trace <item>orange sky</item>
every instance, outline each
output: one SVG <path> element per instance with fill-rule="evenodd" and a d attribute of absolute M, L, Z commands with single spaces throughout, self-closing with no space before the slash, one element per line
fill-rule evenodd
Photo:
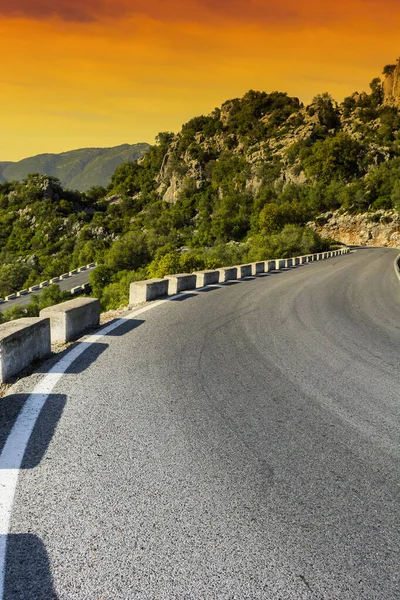
<path fill-rule="evenodd" d="M 319 0 L 135 0 L 0 0 L 0 47 L 2 62 L 0 95 L 1 133 L 0 160 L 15 160 L 43 152 L 57 152 L 85 146 L 107 146 L 144 141 L 152 143 L 158 131 L 179 130 L 182 123 L 199 114 L 207 114 L 226 99 L 242 95 L 249 89 L 286 91 L 307 103 L 315 94 L 328 91 L 338 100 L 357 90 L 367 90 L 370 80 L 381 73 L 383 65 L 394 62 L 400 54 L 400 2 L 396 0 L 337 0 L 328 4 Z"/>

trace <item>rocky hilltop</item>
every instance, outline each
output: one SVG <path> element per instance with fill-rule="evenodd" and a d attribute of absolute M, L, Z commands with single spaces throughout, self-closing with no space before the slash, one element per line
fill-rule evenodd
<path fill-rule="evenodd" d="M 352 244 L 397 245 L 400 204 L 400 107 L 397 103 L 398 65 L 387 65 L 384 69 L 384 81 L 377 77 L 370 84 L 370 92 L 352 94 L 339 104 L 327 93 L 318 94 L 308 106 L 283 92 L 248 91 L 243 97 L 228 100 L 208 114 L 194 117 L 176 133 L 161 132 L 155 143 L 139 160 L 128 159 L 117 167 L 106 190 L 99 188 L 80 193 L 64 190 L 55 178 L 32 176 L 19 183 L 0 182 L 0 259 L 4 265 L 0 272 L 0 294 L 29 286 L 79 265 L 95 261 L 99 264 L 93 284 L 94 294 L 101 299 L 104 308 L 112 308 L 124 302 L 128 281 L 260 260 L 281 256 L 312 253 L 328 247 L 331 239 Z M 11 165 L 5 165 L 4 173 L 9 173 Z M 40 171 L 31 164 L 30 171 Z"/>

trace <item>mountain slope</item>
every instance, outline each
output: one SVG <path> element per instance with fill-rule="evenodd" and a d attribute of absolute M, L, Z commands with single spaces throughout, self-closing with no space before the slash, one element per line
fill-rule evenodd
<path fill-rule="evenodd" d="M 22 181 L 29 173 L 38 173 L 42 175 L 48 175 L 57 177 L 64 187 L 81 191 L 85 191 L 94 186 L 107 186 L 116 168 L 122 163 L 139 159 L 147 152 L 150 147 L 146 142 L 132 145 L 126 144 L 110 148 L 89 148 L 79 149 L 58 154 L 42 154 L 15 162 L 0 162 L 0 181 Z"/>
<path fill-rule="evenodd" d="M 127 302 L 128 281 L 177 273 L 320 251 L 331 242 L 320 238 L 318 227 L 335 215 L 368 213 L 363 222 L 366 243 L 378 237 L 386 245 L 396 245 L 400 207 L 400 109 L 387 99 L 382 81 L 376 77 L 370 84 L 370 93 L 354 93 L 339 105 L 326 93 L 318 95 L 308 107 L 284 93 L 250 91 L 241 98 L 231 99 L 207 116 L 198 116 L 185 123 L 177 134 L 160 132 L 154 145 L 138 162 L 128 161 L 116 167 L 106 194 L 101 188 L 83 194 L 65 190 L 49 177 L 30 177 L 20 183 L 0 183 L 0 260 L 4 265 L 0 272 L 0 296 L 94 260 L 100 264 L 92 278 L 93 293 L 100 298 L 104 308 L 115 308 Z M 70 182 L 85 173 L 86 163 L 77 150 L 67 166 Z M 94 169 L 104 169 L 102 153 L 92 149 L 91 164 Z M 340 227 L 331 231 L 335 241 L 343 241 Z M 116 157 L 108 155 L 109 165 Z"/>

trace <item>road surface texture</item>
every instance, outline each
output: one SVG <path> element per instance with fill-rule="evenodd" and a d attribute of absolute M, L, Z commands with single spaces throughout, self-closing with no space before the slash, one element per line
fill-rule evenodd
<path fill-rule="evenodd" d="M 55 283 L 55 284 L 59 286 L 62 291 L 69 291 L 73 288 L 88 283 L 90 274 L 94 269 L 92 268 L 82 272 L 72 275 L 66 279 L 61 280 Z M 4 312 L 4 311 L 9 309 L 15 306 L 23 306 L 27 304 L 31 301 L 32 295 L 39 295 L 44 291 L 41 288 L 40 290 L 32 292 L 26 295 L 17 298 L 13 300 L 10 300 L 0 304 L 0 311 Z"/>
<path fill-rule="evenodd" d="M 400 287 L 393 270 L 394 249 L 362 249 L 353 254 L 182 296 L 180 300 L 171 300 L 133 319 L 89 347 L 58 382 L 42 412 L 24 458 L 13 510 L 8 547 L 4 598 L 42 600 L 153 600 L 304 599 L 344 600 L 400 598 L 400 487 L 400 371 Z M 26 398 L 22 391 L 3 401 L 3 410 L 16 415 Z M 22 384 L 29 389 L 39 380 L 37 373 Z"/>

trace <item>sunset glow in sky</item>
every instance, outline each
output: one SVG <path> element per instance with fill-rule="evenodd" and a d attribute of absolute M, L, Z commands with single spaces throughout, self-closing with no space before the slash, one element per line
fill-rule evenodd
<path fill-rule="evenodd" d="M 385 64 L 395 62 L 400 53 L 400 2 L 396 0 L 338 0 L 329 3 L 317 0 L 14 0 L 0 0 L 0 41 L 2 60 L 0 96 L 1 130 L 0 160 L 14 160 L 44 152 L 58 152 L 86 146 L 111 146 L 123 143 L 152 142 L 159 131 L 178 131 L 182 123 L 199 114 L 206 114 L 229 98 L 241 96 L 249 89 L 285 91 L 307 103 L 318 93 L 328 91 L 339 101 L 354 91 L 368 90 L 369 81 L 380 74 Z"/>

